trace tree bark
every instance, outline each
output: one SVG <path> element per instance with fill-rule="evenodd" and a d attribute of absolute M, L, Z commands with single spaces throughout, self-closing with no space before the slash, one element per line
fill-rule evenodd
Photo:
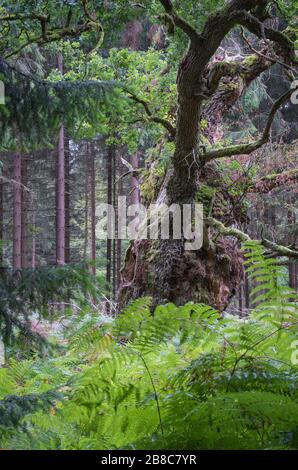
<path fill-rule="evenodd" d="M 4 183 L 2 178 L 0 178 L 0 271 L 4 266 L 4 254 L 2 242 L 4 241 Z M 0 176 L 4 177 L 4 170 L 3 165 L 4 167 L 4 163 L 2 160 L 2 167 Z"/>
<path fill-rule="evenodd" d="M 114 301 L 116 299 L 117 283 L 117 250 L 118 228 L 118 217 L 117 184 L 116 185 L 117 172 L 116 153 L 114 150 L 113 155 L 113 159 L 112 182 L 113 202 L 113 206 L 115 211 L 115 235 L 112 241 L 112 274 L 113 272 L 112 279 L 112 297 Z"/>
<path fill-rule="evenodd" d="M 21 179 L 22 157 L 20 153 L 16 153 L 13 157 L 13 269 L 16 270 L 21 269 L 22 266 L 21 261 L 22 224 L 21 201 L 22 188 L 21 187 L 22 182 Z"/>
<path fill-rule="evenodd" d="M 243 153 L 248 148 L 250 152 L 260 147 L 268 138 L 269 130 L 278 107 L 289 95 L 281 97 L 272 109 L 262 139 L 250 145 L 231 146 L 227 155 L 225 150 L 216 150 L 206 153 L 199 146 L 201 118 L 208 119 L 210 141 L 218 131 L 218 125 L 222 117 L 240 98 L 249 84 L 273 63 L 264 55 L 257 53 L 249 61 L 213 63 L 214 54 L 229 31 L 238 24 L 245 26 L 259 38 L 265 37 L 278 44 L 280 52 L 295 61 L 294 45 L 280 32 L 262 26 L 264 9 L 267 5 L 268 1 L 248 0 L 244 1 L 232 0 L 208 19 L 200 34 L 185 19 L 179 16 L 170 0 L 159 0 L 175 27 L 180 29 L 189 37 L 189 46 L 179 66 L 177 76 L 177 91 L 178 95 L 175 133 L 170 134 L 171 139 L 175 134 L 175 150 L 157 200 L 158 203 L 175 204 L 194 204 L 201 182 L 208 183 L 212 180 L 212 175 L 218 173 L 217 167 L 207 163 L 211 155 L 216 158 Z M 148 295 L 153 297 L 153 305 L 171 302 L 181 305 L 188 301 L 203 302 L 222 310 L 226 308 L 243 278 L 243 262 L 238 241 L 226 235 L 214 237 L 213 228 L 204 228 L 204 244 L 200 250 L 189 252 L 185 251 L 183 236 L 180 240 L 138 240 L 131 244 L 126 256 L 124 269 L 122 271 L 122 283 L 118 299 L 120 309 L 134 298 Z M 229 203 L 224 214 L 220 211 L 222 218 L 228 215 Z M 150 111 L 147 106 L 147 115 L 153 119 Z"/>
<path fill-rule="evenodd" d="M 31 261 L 31 265 L 32 269 L 35 269 L 36 267 L 36 227 L 36 213 L 34 208 L 32 218 L 32 227 L 33 231 L 32 236 L 32 250 Z"/>
<path fill-rule="evenodd" d="M 58 145 L 57 166 L 57 185 L 56 204 L 57 212 L 56 219 L 57 223 L 56 238 L 56 261 L 57 265 L 65 265 L 65 138 L 64 127 L 62 124 L 59 131 Z M 63 59 L 61 54 L 59 54 L 58 59 L 58 70 L 63 74 Z"/>
<path fill-rule="evenodd" d="M 121 282 L 121 273 L 122 253 L 122 240 L 119 236 L 116 241 L 117 244 L 116 249 L 116 256 L 117 276 L 117 294 L 118 296 L 118 292 Z M 122 178 L 121 178 L 118 183 L 118 192 L 119 196 L 123 196 L 123 182 Z"/>
<path fill-rule="evenodd" d="M 91 191 L 90 197 L 91 201 L 90 205 L 91 215 L 91 251 L 92 271 L 93 275 L 96 275 L 96 181 L 95 158 L 95 148 L 93 143 L 89 146 L 90 168 L 90 193 Z"/>
<path fill-rule="evenodd" d="M 56 251 L 56 261 L 57 265 L 65 265 L 65 180 L 64 139 L 64 129 L 62 125 L 59 132 L 58 150 L 57 167 L 57 193 L 56 197 L 57 217 L 57 228 Z"/>
<path fill-rule="evenodd" d="M 113 146 L 109 146 L 108 150 L 106 163 L 107 179 L 107 203 L 112 206 L 113 200 L 113 168 L 114 154 L 114 150 Z M 112 240 L 109 238 L 107 238 L 106 247 L 106 279 L 107 287 L 108 291 L 110 291 L 112 276 Z"/>
<path fill-rule="evenodd" d="M 89 237 L 89 175 L 89 147 L 88 143 L 85 143 L 84 148 L 85 152 L 84 155 L 85 171 L 84 176 L 85 174 L 84 191 L 85 202 L 84 215 L 84 244 L 83 255 L 84 261 L 87 261 L 88 256 L 87 256 Z"/>
<path fill-rule="evenodd" d="M 67 135 L 65 135 L 65 264 L 69 264 L 71 260 L 70 253 L 70 152 L 69 139 Z"/>
<path fill-rule="evenodd" d="M 294 261 L 290 260 L 288 265 L 289 277 L 289 285 L 292 289 L 297 290 L 297 263 Z M 288 202 L 289 206 L 288 213 L 288 230 L 291 232 L 293 229 L 293 227 L 296 223 L 295 211 L 292 206 L 293 202 L 291 197 L 290 197 Z M 288 245 L 292 245 L 293 242 L 295 237 L 290 233 L 288 237 Z"/>
<path fill-rule="evenodd" d="M 27 158 L 23 155 L 22 162 L 22 191 L 21 198 L 22 196 L 21 215 L 21 261 L 22 269 L 28 267 L 28 209 L 29 201 L 28 186 L 28 182 L 27 167 L 28 163 Z"/>
<path fill-rule="evenodd" d="M 140 189 L 139 178 L 135 175 L 137 174 L 132 174 L 131 181 L 131 204 L 139 204 L 140 202 Z M 135 152 L 131 157 L 131 164 L 134 170 L 138 170 L 139 166 L 139 152 Z"/>

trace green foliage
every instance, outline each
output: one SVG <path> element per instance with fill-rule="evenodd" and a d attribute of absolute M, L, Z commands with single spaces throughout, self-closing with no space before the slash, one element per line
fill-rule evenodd
<path fill-rule="evenodd" d="M 151 48 L 146 51 L 135 51 L 124 48 L 110 48 L 108 57 L 103 57 L 96 52 L 89 53 L 87 62 L 84 52 L 79 48 L 69 53 L 70 42 L 64 45 L 65 53 L 69 55 L 67 64 L 69 71 L 65 74 L 64 78 L 73 82 L 85 80 L 98 81 L 105 83 L 114 82 L 122 84 L 121 99 L 114 99 L 111 106 L 102 108 L 101 131 L 113 128 L 113 133 L 110 132 L 108 142 L 127 145 L 130 153 L 134 152 L 141 146 L 148 147 L 148 143 L 152 144 L 159 140 L 164 132 L 164 128 L 159 124 L 152 122 L 141 104 L 134 101 L 131 97 L 130 93 L 147 103 L 152 115 L 168 120 L 174 124 L 174 118 L 176 98 L 175 67 L 171 68 L 167 73 L 162 73 L 169 62 L 165 51 L 159 51 Z M 82 131 L 86 134 L 86 130 L 94 128 L 95 121 L 88 119 Z M 49 77 L 53 80 L 53 74 Z M 166 148 L 163 153 L 167 152 Z"/>
<path fill-rule="evenodd" d="M 265 319 L 273 324 L 278 326 L 282 323 L 289 322 L 296 322 L 298 315 L 298 300 L 297 293 L 286 284 L 284 280 L 285 278 L 283 268 L 276 259 L 266 257 L 265 250 L 261 243 L 251 242 L 247 242 L 245 245 L 248 250 L 246 256 L 248 266 L 247 271 L 250 277 L 256 285 L 250 294 L 254 305 L 256 305 L 254 316 L 258 318 Z"/>
<path fill-rule="evenodd" d="M 228 315 L 222 317 L 213 309 L 207 306 L 189 303 L 180 308 L 172 304 L 157 307 L 153 316 L 150 312 L 150 299 L 138 299 L 113 320 L 109 317 L 80 314 L 63 340 L 67 342 L 67 351 L 45 361 L 33 360 L 25 361 L 23 367 L 12 362 L 9 367 L 1 370 L 0 398 L 3 402 L 14 390 L 13 408 L 17 406 L 18 423 L 11 427 L 4 426 L 0 445 L 5 448 L 24 449 L 90 449 L 139 448 L 222 449 L 297 449 L 297 424 L 298 420 L 297 383 L 298 376 L 293 344 L 297 337 L 297 313 L 294 299 L 285 301 L 285 293 L 273 261 L 266 258 L 258 245 L 252 243 L 247 247 L 248 270 L 263 291 L 269 292 L 268 296 L 255 298 L 258 305 L 248 318 L 242 319 Z M 36 410 L 34 400 L 36 396 L 47 397 L 50 390 L 61 394 L 51 402 L 50 412 L 39 403 L 40 409 Z M 260 311 L 269 310 L 269 300 L 272 315 L 260 315 Z M 15 397 L 22 397 L 33 406 L 27 406 Z"/>
<path fill-rule="evenodd" d="M 14 2 L 7 0 L 1 0 L 0 11 L 0 30 L 1 34 L 0 45 L 0 54 L 6 57 L 14 56 L 27 49 L 27 45 L 36 43 L 42 45 L 55 42 L 60 38 L 73 38 L 84 46 L 96 48 L 102 35 L 98 33 L 97 23 L 104 30 L 106 41 L 110 42 L 112 38 L 119 38 L 119 26 L 143 13 L 142 9 L 136 8 L 123 0 L 117 0 L 117 2 L 108 2 L 100 0 L 89 0 L 85 3 L 81 0 L 21 0 Z M 42 28 L 46 30 L 46 34 L 42 34 Z"/>
<path fill-rule="evenodd" d="M 47 410 L 57 399 L 59 395 L 51 391 L 43 394 L 34 395 L 34 394 L 22 396 L 10 395 L 6 396 L 3 400 L 0 401 L 0 414 L 1 428 L 7 431 L 7 428 L 17 426 L 23 417 L 27 414 L 35 412 L 38 409 L 43 409 Z"/>
<path fill-rule="evenodd" d="M 6 344 L 11 343 L 17 333 L 19 340 L 23 337 L 26 342 L 45 345 L 45 338 L 37 332 L 33 332 L 31 326 L 32 318 L 47 318 L 53 321 L 59 313 L 59 303 L 64 302 L 68 305 L 74 303 L 81 307 L 88 302 L 88 297 L 98 301 L 99 294 L 104 289 L 102 277 L 94 278 L 90 273 L 88 265 L 82 264 L 75 266 L 69 265 L 61 267 L 41 267 L 34 269 L 28 268 L 16 271 L 2 269 L 0 273 L 0 334 Z M 67 315 L 67 309 L 64 309 L 63 313 Z"/>
<path fill-rule="evenodd" d="M 92 81 L 63 81 L 49 82 L 36 80 L 29 76 L 20 72 L 0 57 L 0 78 L 5 84 L 5 105 L 0 106 L 0 133 L 2 150 L 17 150 L 27 151 L 33 148 L 39 148 L 43 145 L 50 146 L 58 131 L 63 121 L 70 135 L 74 134 L 77 127 L 84 120 L 91 123 L 100 119 L 103 108 L 114 88 L 114 84 L 110 82 Z M 98 105 L 102 104 L 102 110 Z"/>

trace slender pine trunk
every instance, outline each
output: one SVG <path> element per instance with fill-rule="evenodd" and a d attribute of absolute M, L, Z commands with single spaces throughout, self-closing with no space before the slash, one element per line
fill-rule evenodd
<path fill-rule="evenodd" d="M 113 239 L 113 276 L 112 291 L 113 299 L 116 299 L 117 283 L 117 251 L 118 229 L 118 216 L 117 185 L 116 181 L 117 177 L 117 170 L 116 153 L 114 148 L 113 157 L 112 183 L 113 201 L 113 205 L 115 212 L 115 235 Z"/>
<path fill-rule="evenodd" d="M 93 275 L 96 275 L 96 182 L 95 159 L 95 150 L 94 143 L 92 143 L 89 148 L 89 152 L 90 164 L 89 163 L 90 171 L 90 192 L 91 192 L 90 196 L 91 202 L 90 206 L 91 216 L 91 251 L 92 271 Z"/>
<path fill-rule="evenodd" d="M 71 258 L 70 253 L 70 152 L 69 139 L 67 135 L 65 135 L 65 262 L 66 264 L 70 263 Z"/>
<path fill-rule="evenodd" d="M 84 146 L 85 150 L 84 156 L 85 170 L 84 194 L 85 201 L 84 214 L 84 240 L 83 257 L 84 261 L 87 261 L 87 256 L 89 236 L 89 166 L 88 168 L 89 162 L 89 158 L 88 154 L 89 150 L 89 146 L 87 142 Z"/>
<path fill-rule="evenodd" d="M 65 172 L 64 149 L 64 129 L 62 125 L 59 132 L 58 152 L 57 165 L 57 193 L 56 197 L 57 219 L 57 228 L 56 251 L 56 261 L 57 265 L 65 265 Z"/>
<path fill-rule="evenodd" d="M 22 165 L 21 169 L 22 175 L 21 174 L 22 184 L 22 191 L 21 195 L 22 199 L 21 204 L 21 264 L 22 268 L 28 268 L 28 229 L 27 231 L 28 225 L 28 205 L 29 201 L 28 186 L 28 174 L 27 167 L 28 163 L 27 158 L 23 155 L 22 161 Z"/>
<path fill-rule="evenodd" d="M 107 177 L 107 203 L 112 206 L 113 198 L 113 161 L 114 149 L 111 145 L 108 150 L 106 165 Z M 109 238 L 107 238 L 106 251 L 106 281 L 108 290 L 110 291 L 110 287 L 112 278 L 112 240 Z"/>
<path fill-rule="evenodd" d="M 139 180 L 138 178 L 134 173 L 131 178 L 131 202 L 132 204 L 136 204 L 140 203 L 140 195 Z M 131 164 L 133 168 L 133 169 L 137 170 L 139 167 L 139 152 L 136 152 L 132 155 L 131 160 Z"/>
<path fill-rule="evenodd" d="M 21 200 L 21 195 L 22 191 L 21 186 L 21 177 L 22 157 L 20 153 L 16 153 L 13 157 L 13 270 L 21 269 L 21 252 L 22 230 Z"/>
<path fill-rule="evenodd" d="M 288 228 L 289 232 L 288 239 L 288 244 L 291 245 L 295 242 L 295 237 L 293 237 L 293 233 L 292 232 L 294 227 L 296 223 L 295 211 L 293 207 L 293 202 L 291 196 L 290 197 L 288 202 L 289 206 L 289 207 L 287 215 L 288 223 Z M 297 290 L 297 265 L 293 260 L 289 260 L 288 264 L 289 280 L 289 286 L 293 289 Z"/>
<path fill-rule="evenodd" d="M 57 214 L 56 218 L 57 222 L 56 245 L 56 261 L 57 265 L 65 265 L 65 145 L 65 141 L 64 128 L 62 124 L 59 131 L 58 145 L 57 166 L 57 183 L 56 206 Z M 58 70 L 63 74 L 63 59 L 62 54 L 58 54 Z"/>
<path fill-rule="evenodd" d="M 4 264 L 4 256 L 3 247 L 2 243 L 4 239 L 4 211 L 3 213 L 4 207 L 4 182 L 2 178 L 1 177 L 0 179 L 0 269 L 3 268 Z M 2 177 L 4 176 L 4 171 L 2 166 L 2 171 L 0 175 Z M 2 165 L 5 163 L 1 161 Z"/>
<path fill-rule="evenodd" d="M 34 209 L 32 219 L 32 250 L 31 261 L 31 265 L 32 269 L 35 269 L 36 267 L 36 232 L 35 234 L 36 226 L 36 214 Z"/>
<path fill-rule="evenodd" d="M 121 280 L 121 272 L 122 252 L 122 241 L 119 235 L 116 241 L 117 244 L 116 249 L 116 256 L 117 276 L 117 293 L 118 291 L 120 286 Z M 123 182 L 122 177 L 119 181 L 117 189 L 118 191 L 118 195 L 121 196 L 123 195 Z M 118 230 L 119 232 L 119 227 Z"/>

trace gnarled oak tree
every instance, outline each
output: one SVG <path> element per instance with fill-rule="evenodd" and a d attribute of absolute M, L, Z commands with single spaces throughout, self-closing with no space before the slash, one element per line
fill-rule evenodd
<path fill-rule="evenodd" d="M 168 123 L 160 121 L 167 131 L 170 139 L 175 140 L 175 150 L 158 198 L 158 203 L 193 204 L 201 184 L 214 178 L 221 178 L 216 165 L 217 159 L 252 153 L 268 142 L 273 121 L 277 112 L 290 97 L 293 90 L 288 91 L 277 99 L 269 111 L 267 123 L 260 138 L 256 141 L 227 147 L 202 149 L 199 143 L 202 131 L 200 124 L 203 118 L 208 121 L 208 134 L 210 142 L 222 119 L 239 99 L 251 83 L 274 64 L 280 63 L 291 76 L 297 64 L 294 45 L 295 38 L 288 30 L 280 28 L 278 18 L 279 10 L 273 2 L 266 0 L 229 0 L 215 13 L 208 17 L 200 32 L 180 14 L 171 0 L 160 0 L 165 12 L 165 17 L 173 30 L 180 28 L 190 41 L 177 71 L 177 105 L 176 128 Z M 122 284 L 119 296 L 120 305 L 127 303 L 130 299 L 145 295 L 153 295 L 156 304 L 170 301 L 180 305 L 187 301 L 204 302 L 223 310 L 228 304 L 242 278 L 242 261 L 237 240 L 243 241 L 250 238 L 237 229 L 227 227 L 220 221 L 206 216 L 204 227 L 204 241 L 202 249 L 193 252 L 185 251 L 185 240 L 134 241 L 128 250 L 122 275 Z M 252 55 L 242 60 L 214 60 L 215 55 L 227 35 L 237 26 L 243 28 L 260 40 L 258 49 L 252 48 Z M 286 249 L 264 240 L 266 247 L 281 256 L 297 256 L 297 251 Z M 151 115 L 148 103 L 140 102 L 151 119 L 158 123 L 158 117 Z"/>

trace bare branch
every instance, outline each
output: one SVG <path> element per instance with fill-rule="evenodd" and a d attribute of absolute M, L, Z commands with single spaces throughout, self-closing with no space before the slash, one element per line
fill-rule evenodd
<path fill-rule="evenodd" d="M 139 168 L 139 169 L 130 170 L 126 172 L 119 176 L 116 182 L 117 183 L 122 179 L 127 176 L 130 175 L 136 177 L 138 177 L 140 172 L 144 169 L 143 168 Z"/>
<path fill-rule="evenodd" d="M 251 32 L 260 38 L 265 38 L 276 43 L 279 47 L 283 56 L 294 64 L 298 65 L 298 61 L 295 53 L 295 49 L 294 42 L 283 32 L 266 27 L 264 25 L 260 20 L 250 13 L 246 11 L 241 12 L 236 12 L 234 16 L 237 16 L 237 23 L 247 28 Z"/>
<path fill-rule="evenodd" d="M 278 57 L 273 58 L 266 55 L 261 51 L 256 50 L 252 45 L 244 33 L 243 28 L 241 28 L 241 32 L 240 33 L 242 38 L 247 45 L 250 49 L 252 51 L 257 55 L 263 58 L 268 61 L 272 62 L 274 64 L 278 64 L 287 69 L 295 73 L 296 75 L 296 69 L 282 61 L 278 59 Z"/>

